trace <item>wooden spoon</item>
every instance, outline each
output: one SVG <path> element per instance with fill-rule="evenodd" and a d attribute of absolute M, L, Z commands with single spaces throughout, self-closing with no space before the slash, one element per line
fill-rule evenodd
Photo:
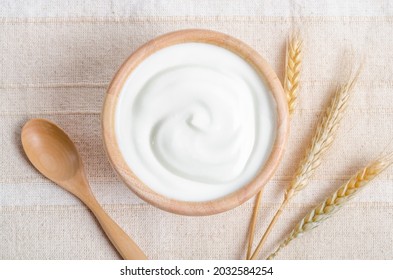
<path fill-rule="evenodd" d="M 21 138 L 24 151 L 31 162 L 43 175 L 74 195 L 80 199 L 92 212 L 98 220 L 109 239 L 120 254 L 125 259 L 148 259 L 145 255 L 129 236 L 110 218 L 102 208 L 92 193 L 86 177 L 82 162 L 78 152 L 74 144 L 64 131 L 54 124 L 46 120 L 40 119 L 32 119 L 26 123 L 22 129 Z"/>

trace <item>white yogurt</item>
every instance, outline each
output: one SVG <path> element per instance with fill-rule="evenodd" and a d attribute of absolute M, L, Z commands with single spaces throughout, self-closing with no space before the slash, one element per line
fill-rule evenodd
<path fill-rule="evenodd" d="M 184 201 L 206 201 L 220 198 L 237 190 L 252 180 L 257 174 L 270 154 L 276 135 L 276 105 L 267 85 L 250 64 L 234 53 L 218 46 L 202 43 L 183 43 L 162 49 L 148 57 L 130 74 L 119 96 L 115 118 L 115 127 L 117 142 L 126 162 L 137 177 L 154 191 L 167 197 Z"/>

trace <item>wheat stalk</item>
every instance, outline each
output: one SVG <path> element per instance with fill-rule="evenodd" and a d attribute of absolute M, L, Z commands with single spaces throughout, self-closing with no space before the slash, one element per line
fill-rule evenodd
<path fill-rule="evenodd" d="M 263 186 L 260 191 L 257 195 L 255 203 L 253 210 L 252 216 L 249 227 L 248 244 L 247 250 L 246 259 L 250 259 L 252 251 L 252 246 L 254 239 L 256 223 L 260 206 L 263 192 L 264 186 Z"/>
<path fill-rule="evenodd" d="M 299 87 L 299 82 L 301 66 L 302 42 L 298 34 L 292 34 L 287 42 L 286 53 L 286 57 L 284 83 L 283 81 L 284 86 L 284 90 L 287 98 L 290 115 L 293 113 L 296 105 L 297 96 Z"/>
<path fill-rule="evenodd" d="M 256 259 L 260 252 L 269 234 L 282 212 L 293 196 L 303 189 L 307 185 L 309 180 L 317 168 L 321 163 L 321 159 L 333 142 L 342 117 L 345 110 L 354 85 L 360 73 L 361 68 L 360 66 L 355 75 L 351 77 L 347 83 L 338 88 L 330 103 L 318 124 L 310 145 L 306 152 L 304 157 L 295 173 L 294 178 L 290 183 L 285 192 L 284 200 L 277 211 L 261 239 L 256 249 L 250 259 Z"/>
<path fill-rule="evenodd" d="M 393 163 L 393 153 L 392 153 L 371 163 L 359 171 L 336 191 L 314 209 L 301 220 L 279 246 L 274 253 L 272 253 L 267 259 L 273 259 L 281 249 L 288 245 L 291 241 L 304 233 L 313 229 L 320 225 L 325 220 L 331 217 L 335 213 L 347 202 L 357 194 L 361 190 L 373 179 Z"/>
<path fill-rule="evenodd" d="M 291 34 L 290 38 L 287 40 L 286 49 L 286 63 L 284 79 L 283 83 L 284 87 L 284 91 L 287 97 L 289 112 L 291 116 L 294 111 L 296 104 L 297 97 L 299 89 L 299 80 L 301 67 L 301 63 L 302 41 L 299 36 L 299 34 Z M 260 191 L 257 195 L 250 223 L 249 230 L 247 252 L 246 258 L 249 259 L 251 256 L 252 246 L 254 239 L 256 223 L 262 197 L 264 187 L 262 187 Z"/>

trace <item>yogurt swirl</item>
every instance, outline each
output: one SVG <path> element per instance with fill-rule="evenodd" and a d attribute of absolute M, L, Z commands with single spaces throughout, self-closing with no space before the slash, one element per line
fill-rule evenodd
<path fill-rule="evenodd" d="M 247 62 L 232 52 L 220 47 L 203 43 L 183 43 L 162 49 L 145 59 L 129 76 L 119 96 L 115 118 L 115 130 L 119 147 L 127 164 L 139 179 L 156 192 L 173 199 L 188 201 L 205 201 L 215 199 L 236 191 L 254 178 L 270 154 L 275 137 L 276 115 L 275 103 L 265 82 Z"/>

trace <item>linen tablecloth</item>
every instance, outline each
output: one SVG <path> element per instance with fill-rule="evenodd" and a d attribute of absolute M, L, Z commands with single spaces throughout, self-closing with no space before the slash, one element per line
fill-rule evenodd
<path fill-rule="evenodd" d="M 227 33 L 242 40 L 257 50 L 272 66 L 281 79 L 283 74 L 286 39 L 292 29 L 300 30 L 304 43 L 304 55 L 299 104 L 291 123 L 291 133 L 284 159 L 273 179 L 266 187 L 255 237 L 256 242 L 281 200 L 285 188 L 308 143 L 317 119 L 339 82 L 346 79 L 348 66 L 365 59 L 364 69 L 333 146 L 307 188 L 294 199 L 273 232 L 261 257 L 271 251 L 300 218 L 359 169 L 383 151 L 392 150 L 393 128 L 393 5 L 388 1 L 279 1 L 258 0 L 241 1 L 209 0 L 163 1 L 144 0 L 136 1 L 77 1 L 24 1 L 0 0 L 0 259 L 118 259 L 118 255 L 87 208 L 73 196 L 47 180 L 30 165 L 21 148 L 20 133 L 22 125 L 30 118 L 46 118 L 57 123 L 68 132 L 80 150 L 94 194 L 106 210 L 152 259 L 233 259 L 244 257 L 248 225 L 253 205 L 253 199 L 235 209 L 222 214 L 205 217 L 186 217 L 164 212 L 138 199 L 117 177 L 111 168 L 103 149 L 100 122 L 100 114 L 106 89 L 117 68 L 138 46 L 163 33 L 186 28 L 205 28 Z M 389 168 L 363 192 L 334 217 L 315 230 L 294 241 L 277 256 L 282 259 L 393 259 L 393 168 Z"/>

